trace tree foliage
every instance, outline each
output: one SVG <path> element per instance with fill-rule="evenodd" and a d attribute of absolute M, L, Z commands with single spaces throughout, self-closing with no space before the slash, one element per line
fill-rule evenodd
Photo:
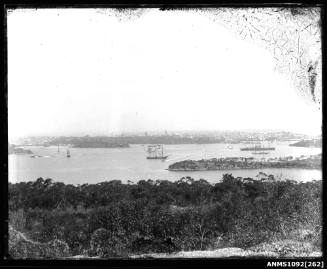
<path fill-rule="evenodd" d="M 249 179 L 237 178 L 227 173 L 222 180 L 213 185 L 202 179 L 197 180 L 187 177 L 175 182 L 165 181 L 142 180 L 135 184 L 124 184 L 120 181 L 112 181 L 95 184 L 74 185 L 54 182 L 50 179 L 39 178 L 34 182 L 22 182 L 9 185 L 9 197 L 10 223 L 17 230 L 40 242 L 47 242 L 51 240 L 60 240 L 66 242 L 74 255 L 81 254 L 108 256 L 124 256 L 130 253 L 159 252 L 168 252 L 180 250 L 199 250 L 224 246 L 249 247 L 274 239 L 282 239 L 300 236 L 296 231 L 309 231 L 311 241 L 315 242 L 318 248 L 321 232 L 321 214 L 322 210 L 321 181 L 298 183 L 291 181 L 270 181 L 266 182 Z"/>

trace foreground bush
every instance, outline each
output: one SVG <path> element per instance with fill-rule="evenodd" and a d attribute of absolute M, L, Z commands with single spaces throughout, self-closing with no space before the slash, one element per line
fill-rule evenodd
<path fill-rule="evenodd" d="M 53 240 L 66 241 L 72 255 L 84 254 L 105 257 L 122 257 L 132 254 L 140 254 L 150 252 L 170 252 L 214 249 L 228 247 L 250 248 L 261 244 L 291 240 L 298 243 L 297 248 L 306 248 L 309 244 L 313 251 L 321 251 L 321 214 L 322 210 L 321 181 L 298 183 L 291 181 L 275 181 L 271 175 L 268 181 L 258 181 L 247 178 L 235 178 L 227 173 L 222 181 L 212 185 L 204 180 L 195 181 L 191 178 L 183 178 L 177 182 L 161 181 L 141 181 L 136 184 L 123 184 L 119 181 L 104 182 L 97 184 L 77 186 L 54 183 L 50 179 L 9 185 L 10 224 L 17 230 L 25 233 L 30 238 L 43 244 Z M 50 255 L 57 256 L 64 255 L 58 253 Z"/>

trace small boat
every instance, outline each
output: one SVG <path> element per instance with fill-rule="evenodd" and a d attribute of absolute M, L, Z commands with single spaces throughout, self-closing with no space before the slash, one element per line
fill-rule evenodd
<path fill-rule="evenodd" d="M 44 156 L 38 155 L 33 155 L 29 157 L 34 158 L 39 158 Z"/>
<path fill-rule="evenodd" d="M 71 157 L 70 152 L 71 151 L 67 150 L 67 158 Z"/>
<path fill-rule="evenodd" d="M 229 145 L 226 147 L 229 149 L 233 149 L 233 146 Z"/>

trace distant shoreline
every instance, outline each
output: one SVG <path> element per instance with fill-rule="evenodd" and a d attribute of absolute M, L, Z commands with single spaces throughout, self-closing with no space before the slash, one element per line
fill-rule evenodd
<path fill-rule="evenodd" d="M 72 148 L 128 148 L 131 146 L 129 145 L 107 145 L 103 146 L 97 145 L 73 145 Z"/>

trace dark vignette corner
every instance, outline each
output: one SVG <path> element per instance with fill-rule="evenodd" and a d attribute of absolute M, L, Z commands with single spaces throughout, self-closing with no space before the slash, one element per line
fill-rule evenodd
<path fill-rule="evenodd" d="M 326 73 L 325 75 L 326 69 L 326 13 L 327 9 L 325 3 L 321 9 L 321 39 L 322 61 L 322 143 L 322 159 L 323 163 L 322 168 L 322 174 L 323 182 L 322 180 L 323 187 L 322 191 L 323 197 L 322 195 L 323 202 L 326 197 L 326 183 L 323 181 L 326 177 L 327 171 L 326 173 L 327 168 L 326 163 L 327 163 L 326 152 L 326 117 L 325 119 L 326 111 L 326 107 L 325 103 L 326 99 L 326 95 L 323 90 L 326 89 Z M 326 207 L 323 203 L 323 228 L 325 231 L 326 217 Z M 326 235 L 327 234 L 323 233 L 322 241 L 323 245 L 323 255 L 325 255 L 326 243 Z"/>
<path fill-rule="evenodd" d="M 3 73 L 2 75 L 3 79 L 3 88 L 1 92 L 1 98 L 0 96 L 1 103 L 0 107 L 1 107 L 0 117 L 1 127 L 1 140 L 2 140 L 0 153 L 1 159 L 1 187 L 0 185 L 1 193 L 1 217 L 2 221 L 1 230 L 1 259 L 6 258 L 8 251 L 8 145 L 8 119 L 7 100 L 7 96 L 8 91 L 7 86 L 7 22 L 7 18 L 6 14 L 7 10 L 5 5 L 2 5 L 2 11 L 1 13 L 3 17 L 2 19 L 3 25 L 2 30 L 3 42 L 2 40 L 3 47 L 2 51 Z"/>

